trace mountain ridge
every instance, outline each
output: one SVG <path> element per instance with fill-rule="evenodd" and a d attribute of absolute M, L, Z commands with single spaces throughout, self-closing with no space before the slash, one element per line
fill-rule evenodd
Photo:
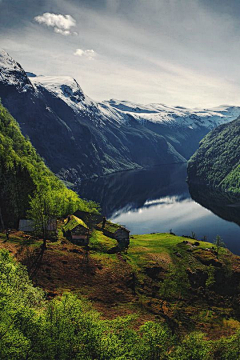
<path fill-rule="evenodd" d="M 50 76 L 42 76 L 28 77 L 21 65 L 16 62 L 4 51 L 0 51 L 0 96 L 4 105 L 19 123 L 24 135 L 28 135 L 36 149 L 45 160 L 50 169 L 62 179 L 72 183 L 77 184 L 81 179 L 101 176 L 120 171 L 150 167 L 156 165 L 180 162 L 186 162 L 196 149 L 200 140 L 214 127 L 223 122 L 227 122 L 240 115 L 240 107 L 224 107 L 219 110 L 193 110 L 180 107 L 170 107 L 159 104 L 140 105 L 129 102 L 114 100 L 97 102 L 86 96 L 77 81 L 69 77 Z"/>

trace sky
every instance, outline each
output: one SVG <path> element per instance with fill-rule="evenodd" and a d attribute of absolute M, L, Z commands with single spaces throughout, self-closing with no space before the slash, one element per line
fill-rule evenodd
<path fill-rule="evenodd" d="M 240 105 L 240 0 L 58 0 L 0 0 L 0 48 L 5 50 L 28 71 L 40 75 L 67 75 L 75 78 L 88 96 L 98 101 L 112 99 L 126 100 L 144 104 L 153 103 L 160 103 L 168 105 L 192 107 L 211 107 L 221 105 Z"/>

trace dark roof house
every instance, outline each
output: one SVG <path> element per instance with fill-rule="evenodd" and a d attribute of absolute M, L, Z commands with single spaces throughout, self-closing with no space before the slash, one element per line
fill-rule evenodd
<path fill-rule="evenodd" d="M 83 220 L 86 225 L 91 229 L 95 227 L 98 223 L 102 221 L 102 215 L 94 213 L 84 212 L 86 211 L 77 210 L 73 215 Z"/>
<path fill-rule="evenodd" d="M 110 221 L 101 221 L 97 226 L 98 229 L 103 231 L 103 234 L 109 237 L 117 240 L 120 248 L 127 248 L 129 245 L 129 237 L 130 231 L 124 227 L 120 225 L 113 223 Z"/>
<path fill-rule="evenodd" d="M 62 228 L 64 235 L 68 240 L 77 245 L 88 245 L 89 241 L 89 228 L 82 219 L 79 218 L 73 215 L 69 216 L 68 217 L 65 221 L 63 228 Z"/>

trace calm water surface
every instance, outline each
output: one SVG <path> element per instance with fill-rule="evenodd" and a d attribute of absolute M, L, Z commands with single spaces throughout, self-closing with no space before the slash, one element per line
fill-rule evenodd
<path fill-rule="evenodd" d="M 205 189 L 201 192 L 191 189 L 191 196 L 186 181 L 187 174 L 186 169 L 186 164 L 178 164 L 176 165 L 165 165 L 146 170 L 124 172 L 94 180 L 82 182 L 81 186 L 78 190 L 79 194 L 83 197 L 99 202 L 105 216 L 110 219 L 125 226 L 130 230 L 132 234 L 140 234 L 156 232 L 169 232 L 170 229 L 178 235 L 190 235 L 194 232 L 197 238 L 202 239 L 205 235 L 208 241 L 213 241 L 219 234 L 229 249 L 235 253 L 240 255 L 240 202 L 234 199 L 226 199 L 223 194 L 208 194 Z"/>

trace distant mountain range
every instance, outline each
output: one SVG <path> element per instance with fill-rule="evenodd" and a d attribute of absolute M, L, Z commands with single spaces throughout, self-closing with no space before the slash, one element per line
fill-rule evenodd
<path fill-rule="evenodd" d="M 167 164 L 187 161 L 197 148 L 200 140 L 211 130 L 217 126 L 231 121 L 240 115 L 240 107 L 224 106 L 212 109 L 189 109 L 181 107 L 170 107 L 160 104 L 140 105 L 125 101 L 112 100 L 100 102 L 96 102 L 87 97 L 82 90 L 77 81 L 69 77 L 37 76 L 32 73 L 26 73 L 20 65 L 3 50 L 0 53 L 0 97 L 3 104 L 8 109 L 18 122 L 24 135 L 28 136 L 39 153 L 45 160 L 50 169 L 63 179 L 76 184 L 80 179 L 104 175 L 118 171 L 140 168 L 144 168 L 160 164 Z"/>

